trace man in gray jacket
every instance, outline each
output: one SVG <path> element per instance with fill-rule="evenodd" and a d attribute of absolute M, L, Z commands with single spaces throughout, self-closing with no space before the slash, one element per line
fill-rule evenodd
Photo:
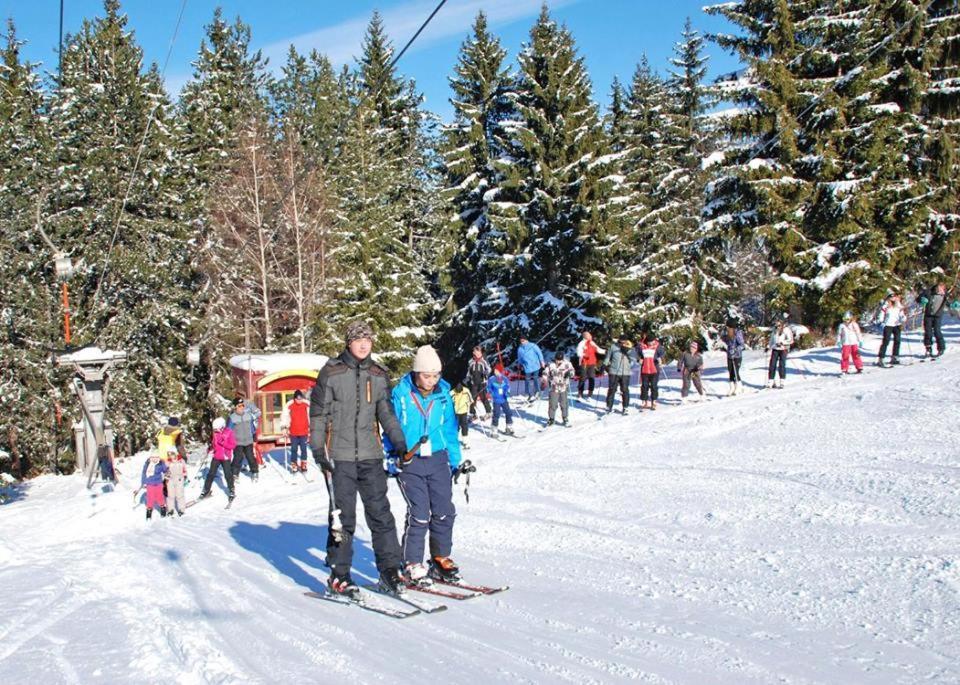
<path fill-rule="evenodd" d="M 636 357 L 632 343 L 625 334 L 619 340 L 616 346 L 612 346 L 606 358 L 605 364 L 608 374 L 608 387 L 606 401 L 607 413 L 612 413 L 616 393 L 619 388 L 622 399 L 622 411 L 626 415 L 629 405 L 629 384 L 632 372 L 632 365 Z"/>
<path fill-rule="evenodd" d="M 405 436 L 394 412 L 390 398 L 391 387 L 387 370 L 370 359 L 375 334 L 366 322 L 353 322 L 346 329 L 346 348 L 338 357 L 330 359 L 319 374 L 311 395 L 310 408 L 310 442 L 315 460 L 326 474 L 333 472 L 334 508 L 340 511 L 342 529 L 339 542 L 328 531 L 327 562 L 332 572 L 327 584 L 333 593 L 357 596 L 360 591 L 350 576 L 352 561 L 352 540 L 356 525 L 356 503 L 358 491 L 363 503 L 366 521 L 370 530 L 381 586 L 394 594 L 404 585 L 400 574 L 401 558 L 395 523 L 387 497 L 387 480 L 383 465 L 383 449 L 380 437 L 382 426 L 393 445 L 407 451 Z"/>

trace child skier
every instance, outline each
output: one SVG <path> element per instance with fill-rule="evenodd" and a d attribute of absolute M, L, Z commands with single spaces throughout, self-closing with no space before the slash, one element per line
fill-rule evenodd
<path fill-rule="evenodd" d="M 153 508 L 158 506 L 162 518 L 166 516 L 165 501 L 163 493 L 164 480 L 169 468 L 157 452 L 152 452 L 144 465 L 141 480 L 141 487 L 146 488 L 146 519 L 151 520 Z"/>
<path fill-rule="evenodd" d="M 415 455 L 405 462 L 400 457 L 398 482 L 408 508 L 402 542 L 404 575 L 409 583 L 426 583 L 428 578 L 444 581 L 459 581 L 459 569 L 450 557 L 452 545 L 452 532 L 456 513 L 452 498 L 452 476 L 461 462 L 460 446 L 458 442 L 458 421 L 449 383 L 441 378 L 441 361 L 435 349 L 426 344 L 417 350 L 412 371 L 401 379 L 391 393 L 392 404 L 408 445 L 420 445 Z M 383 437 L 384 448 L 388 454 L 400 452 L 405 446 L 394 447 L 385 431 Z M 430 568 L 423 564 L 424 543 L 429 530 Z"/>
<path fill-rule="evenodd" d="M 505 433 L 509 435 L 515 434 L 512 427 L 513 417 L 509 401 L 510 392 L 509 387 L 509 382 L 504 373 L 503 367 L 498 364 L 494 368 L 494 375 L 489 378 L 487 385 L 487 391 L 491 398 L 493 405 L 492 425 L 495 436 L 498 429 L 499 418 L 501 413 L 505 416 L 506 424 Z"/>
<path fill-rule="evenodd" d="M 290 471 L 307 472 L 307 466 L 309 435 L 309 414 L 310 402 L 304 396 L 302 390 L 296 389 L 293 397 L 284 408 L 281 418 L 281 426 L 288 435 L 291 452 Z"/>
<path fill-rule="evenodd" d="M 211 449 L 212 457 L 209 468 L 200 497 L 205 498 L 211 495 L 211 488 L 217 473 L 218 469 L 222 467 L 227 484 L 229 501 L 232 502 L 235 496 L 232 461 L 233 451 L 235 447 L 235 439 L 232 430 L 226 426 L 226 421 L 222 417 L 218 417 L 212 422 L 213 433 Z"/>
<path fill-rule="evenodd" d="M 462 448 L 466 449 L 470 448 L 467 441 L 468 434 L 469 418 L 469 413 L 473 403 L 473 398 L 469 389 L 461 382 L 457 384 L 452 393 L 457 423 L 460 431 L 460 444 Z"/>
<path fill-rule="evenodd" d="M 171 447 L 168 451 L 167 468 L 168 495 L 166 501 L 166 509 L 168 514 L 172 516 L 176 512 L 179 516 L 183 515 L 186 503 L 184 490 L 187 473 L 187 463 L 181 456 L 176 449 Z"/>
<path fill-rule="evenodd" d="M 679 361 L 678 366 L 682 377 L 681 396 L 681 402 L 684 402 L 689 392 L 691 381 L 696 388 L 701 400 L 705 399 L 705 394 L 702 383 L 701 378 L 703 367 L 703 358 L 699 351 L 699 343 L 691 340 L 688 352 L 684 352 Z"/>
<path fill-rule="evenodd" d="M 557 352 L 552 363 L 548 367 L 546 376 L 549 387 L 549 397 L 547 426 L 553 425 L 558 404 L 561 412 L 563 426 L 568 426 L 568 412 L 569 404 L 568 397 L 570 382 L 574 375 L 574 369 L 571 362 L 567 360 L 561 352 Z"/>
<path fill-rule="evenodd" d="M 857 373 L 862 373 L 863 364 L 859 349 L 862 339 L 861 331 L 851 312 L 847 311 L 844 315 L 843 322 L 839 325 L 837 338 L 838 344 L 841 348 L 841 374 L 849 373 L 849 368 L 852 360 Z"/>

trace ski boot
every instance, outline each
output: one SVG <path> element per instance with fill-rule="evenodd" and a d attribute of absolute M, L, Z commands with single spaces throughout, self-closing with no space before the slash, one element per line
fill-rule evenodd
<path fill-rule="evenodd" d="M 149 507 L 146 511 L 146 520 L 149 521 L 151 520 L 152 516 L 153 509 Z"/>
<path fill-rule="evenodd" d="M 165 507 L 161 507 L 160 510 L 160 514 L 161 518 L 166 518 L 167 515 L 167 511 Z"/>
<path fill-rule="evenodd" d="M 346 574 L 331 574 L 327 581 L 327 587 L 331 594 L 336 595 L 343 596 L 353 600 L 359 600 L 361 596 L 361 592 L 360 588 L 352 579 L 348 571 Z"/>
<path fill-rule="evenodd" d="M 197 497 L 198 501 L 210 497 L 212 494 L 212 492 L 208 490 L 204 491 L 202 491 L 198 498 Z"/>
<path fill-rule="evenodd" d="M 308 464 L 306 460 L 301 460 L 299 463 L 299 471 L 305 473 L 308 471 Z"/>
<path fill-rule="evenodd" d="M 431 559 L 430 564 L 429 573 L 430 577 L 441 582 L 453 583 L 461 581 L 460 570 L 454 561 L 448 557 L 436 556 Z"/>
<path fill-rule="evenodd" d="M 381 573 L 379 579 L 378 586 L 381 591 L 387 594 L 398 596 L 404 591 L 405 580 L 399 568 L 389 568 Z"/>
<path fill-rule="evenodd" d="M 252 473 L 252 479 L 254 482 L 258 482 L 259 478 L 259 472 L 257 471 Z"/>
<path fill-rule="evenodd" d="M 426 586 L 431 584 L 431 580 L 428 576 L 428 568 L 422 563 L 412 563 L 405 566 L 403 574 L 407 580 L 408 584 L 416 586 Z"/>
<path fill-rule="evenodd" d="M 512 427 L 508 426 L 504 429 L 504 433 L 507 435 L 515 435 L 515 433 Z"/>
<path fill-rule="evenodd" d="M 554 423 L 554 419 L 548 419 L 546 425 L 548 427 L 553 425 Z"/>
<path fill-rule="evenodd" d="M 900 363 L 899 359 L 896 357 L 892 357 L 890 363 L 892 365 L 899 365 Z"/>

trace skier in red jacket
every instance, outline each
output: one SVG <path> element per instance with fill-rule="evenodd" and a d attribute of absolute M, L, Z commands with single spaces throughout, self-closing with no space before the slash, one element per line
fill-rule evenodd
<path fill-rule="evenodd" d="M 284 410 L 281 423 L 288 433 L 291 447 L 291 461 L 290 466 L 291 470 L 306 472 L 310 429 L 309 420 L 309 414 L 310 402 L 304 398 L 302 390 L 295 390 L 293 399 L 288 402 Z"/>

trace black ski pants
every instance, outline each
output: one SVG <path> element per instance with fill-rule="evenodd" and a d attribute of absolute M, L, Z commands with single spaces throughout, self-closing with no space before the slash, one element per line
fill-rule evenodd
<path fill-rule="evenodd" d="M 487 415 L 491 414 L 492 409 L 486 385 L 477 384 L 470 387 L 471 394 L 473 395 L 473 401 L 470 407 L 470 415 L 476 417 L 476 406 L 477 402 L 482 402 Z"/>
<path fill-rule="evenodd" d="M 647 403 L 648 399 L 655 402 L 658 398 L 658 387 L 659 371 L 658 373 L 648 374 L 641 374 L 641 401 Z"/>
<path fill-rule="evenodd" d="M 609 410 L 613 408 L 615 397 L 618 387 L 621 393 L 623 409 L 626 409 L 629 405 L 629 384 L 630 376 L 626 375 L 608 375 L 608 385 L 606 401 L 606 405 Z"/>
<path fill-rule="evenodd" d="M 469 426 L 468 414 L 456 414 L 457 423 L 461 433 L 461 437 L 468 437 L 468 424 Z"/>
<path fill-rule="evenodd" d="M 218 469 L 222 466 L 227 485 L 229 497 L 235 495 L 233 470 L 231 462 L 226 460 L 211 459 L 207 474 L 202 491 L 206 493 L 210 491 L 216 476 Z"/>
<path fill-rule="evenodd" d="M 234 473 L 239 474 L 244 459 L 245 459 L 252 474 L 258 474 L 258 465 L 254 451 L 254 447 L 251 443 L 250 445 L 235 445 L 233 452 L 233 460 L 232 464 Z"/>
<path fill-rule="evenodd" d="M 596 365 L 582 365 L 580 372 L 580 377 L 578 383 L 578 395 L 582 397 L 586 387 L 589 395 L 591 397 L 595 389 Z"/>
<path fill-rule="evenodd" d="M 780 379 L 784 381 L 786 374 L 786 368 L 787 350 L 773 349 L 771 352 L 768 370 L 768 379 L 772 381 L 775 377 L 777 371 L 779 371 Z"/>
<path fill-rule="evenodd" d="M 740 367 L 742 362 L 742 358 L 733 358 L 727 357 L 727 367 L 730 382 L 740 382 Z"/>
<path fill-rule="evenodd" d="M 344 574 L 350 571 L 353 555 L 353 539 L 356 527 L 356 509 L 358 492 L 363 504 L 366 523 L 370 531 L 377 569 L 382 572 L 391 568 L 398 568 L 402 565 L 395 521 L 387 497 L 387 479 L 381 458 L 358 461 L 336 461 L 333 472 L 333 481 L 335 497 L 335 508 L 339 509 L 342 528 L 342 540 L 337 544 L 328 528 L 327 551 L 327 564 L 335 574 Z"/>
<path fill-rule="evenodd" d="M 937 352 L 941 354 L 945 351 L 945 343 L 941 328 L 942 320 L 942 315 L 924 315 L 924 345 L 927 350 L 931 350 L 934 338 L 936 340 L 937 348 Z"/>
<path fill-rule="evenodd" d="M 886 355 L 886 351 L 889 343 L 892 337 L 893 343 L 891 359 L 896 359 L 900 356 L 901 326 L 884 326 L 883 331 L 883 335 L 878 357 L 881 362 Z"/>

